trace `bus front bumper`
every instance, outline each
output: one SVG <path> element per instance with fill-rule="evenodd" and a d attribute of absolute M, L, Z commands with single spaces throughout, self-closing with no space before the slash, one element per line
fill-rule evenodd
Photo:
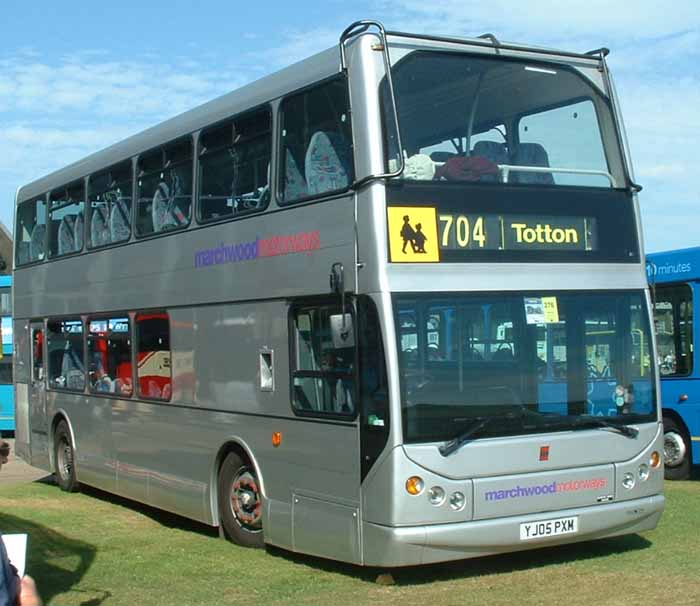
<path fill-rule="evenodd" d="M 404 566 L 480 557 L 495 554 L 637 533 L 655 528 L 664 509 L 665 499 L 662 494 L 633 500 L 534 514 L 467 522 L 405 527 L 388 527 L 365 522 L 363 527 L 364 566 Z M 574 516 L 578 518 L 578 529 L 577 533 L 520 541 L 520 525 Z"/>

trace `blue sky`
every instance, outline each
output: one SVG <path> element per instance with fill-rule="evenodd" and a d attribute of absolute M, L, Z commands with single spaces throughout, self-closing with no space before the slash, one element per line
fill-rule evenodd
<path fill-rule="evenodd" d="M 647 251 L 700 245 L 700 229 L 695 223 L 700 205 L 696 165 L 700 139 L 700 6 L 696 0 L 678 0 L 663 8 L 658 2 L 612 3 L 605 1 L 442 0 L 438 4 L 417 0 L 293 2 L 263 2 L 152 0 L 109 2 L 4 0 L 0 28 L 0 221 L 11 227 L 15 191 L 18 186 L 198 104 L 335 44 L 341 31 L 354 19 L 371 18 L 382 20 L 389 29 L 470 36 L 492 31 L 502 39 L 583 51 L 607 45 L 612 51 L 609 60 L 620 96 L 637 179 L 645 187 L 640 196 Z"/>

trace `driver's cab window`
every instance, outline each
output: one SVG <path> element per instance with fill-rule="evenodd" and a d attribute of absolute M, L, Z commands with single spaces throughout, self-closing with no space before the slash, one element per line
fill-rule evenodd
<path fill-rule="evenodd" d="M 342 312 L 340 305 L 298 306 L 292 313 L 292 329 L 294 353 L 294 361 L 292 373 L 293 393 L 292 403 L 295 411 L 304 414 L 312 414 L 354 416 L 356 407 L 355 371 L 356 359 L 356 343 L 354 327 L 354 318 L 348 307 Z"/>

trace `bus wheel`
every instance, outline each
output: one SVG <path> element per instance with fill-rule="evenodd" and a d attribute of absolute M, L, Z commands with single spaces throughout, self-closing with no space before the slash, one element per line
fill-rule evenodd
<path fill-rule="evenodd" d="M 55 473 L 56 482 L 62 490 L 69 492 L 73 492 L 77 490 L 78 484 L 76 477 L 74 462 L 75 457 L 68 426 L 65 421 L 60 421 L 56 428 L 54 436 L 54 451 Z"/>
<path fill-rule="evenodd" d="M 238 454 L 231 452 L 225 458 L 220 468 L 218 480 L 218 502 L 221 520 L 226 536 L 235 543 L 242 546 L 260 548 L 264 546 L 262 526 L 262 496 L 260 492 L 258 480 L 253 467 L 243 461 Z"/>
<path fill-rule="evenodd" d="M 670 480 L 684 480 L 689 478 L 691 469 L 690 458 L 690 449 L 687 441 L 681 429 L 678 425 L 675 420 L 669 417 L 664 417 L 663 421 L 664 425 L 664 449 L 665 479 Z"/>

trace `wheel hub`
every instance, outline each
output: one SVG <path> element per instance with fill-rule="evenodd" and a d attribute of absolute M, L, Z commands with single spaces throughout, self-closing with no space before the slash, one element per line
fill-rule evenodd
<path fill-rule="evenodd" d="M 675 432 L 668 432 L 664 434 L 664 462 L 667 467 L 676 467 L 680 465 L 685 458 L 687 451 L 685 441 L 681 435 Z"/>
<path fill-rule="evenodd" d="M 249 470 L 244 469 L 236 475 L 232 484 L 230 498 L 231 510 L 235 518 L 239 523 L 242 526 L 252 530 L 259 530 L 262 526 L 262 503 L 259 491 L 255 477 Z"/>
<path fill-rule="evenodd" d="M 70 477 L 72 469 L 72 450 L 70 445 L 64 440 L 60 445 L 58 452 L 58 469 L 63 479 L 66 479 Z"/>

